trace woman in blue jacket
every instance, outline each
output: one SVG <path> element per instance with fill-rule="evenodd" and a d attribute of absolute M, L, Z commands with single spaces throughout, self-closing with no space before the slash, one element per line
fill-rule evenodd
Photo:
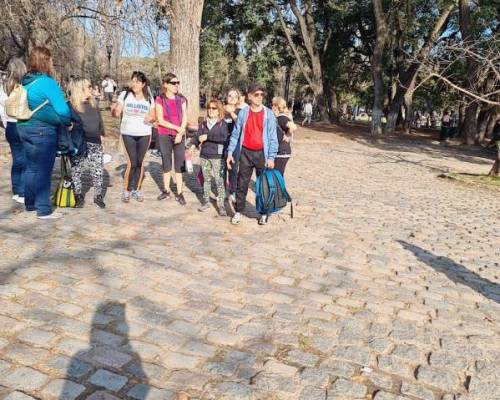
<path fill-rule="evenodd" d="M 61 218 L 62 214 L 53 212 L 50 199 L 51 176 L 56 156 L 57 138 L 57 130 L 60 125 L 70 126 L 70 110 L 65 100 L 63 92 L 58 84 L 51 76 L 53 64 L 50 50 L 44 47 L 35 47 L 32 51 L 29 58 L 28 73 L 21 81 L 28 93 L 28 103 L 31 110 L 44 104 L 28 121 L 18 121 L 17 125 L 20 137 L 24 145 L 27 162 L 25 176 L 25 206 L 27 211 L 36 211 L 39 219 L 54 219 Z"/>

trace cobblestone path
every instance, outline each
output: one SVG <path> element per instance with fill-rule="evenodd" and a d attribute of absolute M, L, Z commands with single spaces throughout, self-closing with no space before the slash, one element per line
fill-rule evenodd
<path fill-rule="evenodd" d="M 262 228 L 251 217 L 235 228 L 213 211 L 200 214 L 194 177 L 186 177 L 192 190 L 186 190 L 188 205 L 184 209 L 173 200 L 157 202 L 158 159 L 148 156 L 144 203 L 119 203 L 123 159 L 116 155 L 107 168 L 111 183 L 106 196 L 108 207 L 104 212 L 91 205 L 92 191 L 87 194 L 88 203 L 83 210 L 66 210 L 64 221 L 40 222 L 10 201 L 7 159 L 0 164 L 0 400 L 42 399 L 176 399 L 182 391 L 192 399 L 332 400 L 339 399 L 412 400 L 500 400 L 500 271 L 499 192 L 469 187 L 435 177 L 441 169 L 487 173 L 491 161 L 430 145 L 401 143 L 384 147 L 348 140 L 334 134 L 309 131 L 299 133 L 287 174 L 290 190 L 294 197 L 296 217 L 291 221 L 286 210 Z"/>

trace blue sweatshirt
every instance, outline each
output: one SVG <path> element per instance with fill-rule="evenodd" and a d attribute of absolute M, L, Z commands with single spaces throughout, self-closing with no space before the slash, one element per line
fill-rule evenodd
<path fill-rule="evenodd" d="M 277 125 L 277 121 L 275 116 L 271 109 L 264 107 L 265 113 L 263 128 L 263 148 L 265 159 L 268 160 L 274 161 L 278 151 Z M 231 134 L 227 152 L 229 156 L 233 156 L 235 160 L 239 159 L 242 145 L 244 141 L 245 131 L 245 126 L 248 118 L 250 107 L 244 107 L 238 114 L 238 118 Z"/>
<path fill-rule="evenodd" d="M 57 82 L 51 77 L 45 74 L 27 74 L 22 80 L 23 87 L 31 83 L 27 89 L 28 95 L 28 101 L 29 107 L 32 111 L 46 100 L 50 101 L 34 114 L 30 120 L 24 121 L 19 121 L 18 124 L 23 125 L 47 125 L 55 127 L 62 125 L 70 126 L 70 119 L 71 115 L 70 110 L 65 100 L 63 92 Z"/>

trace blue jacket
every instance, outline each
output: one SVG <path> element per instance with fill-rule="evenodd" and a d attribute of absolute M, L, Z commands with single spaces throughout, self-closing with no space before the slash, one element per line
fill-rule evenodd
<path fill-rule="evenodd" d="M 70 125 L 71 112 L 65 100 L 63 91 L 55 80 L 46 74 L 27 74 L 22 80 L 23 86 L 33 83 L 27 88 L 28 96 L 28 103 L 31 111 L 48 99 L 49 102 L 34 114 L 30 120 L 19 122 L 17 123 L 21 125 L 37 125 L 41 124 L 56 127 L 60 125 Z"/>
<path fill-rule="evenodd" d="M 264 107 L 265 113 L 263 127 L 263 148 L 265 159 L 268 160 L 274 161 L 278 151 L 277 126 L 277 121 L 275 116 L 271 109 Z M 238 117 L 230 138 L 228 149 L 228 156 L 232 156 L 235 160 L 239 159 L 242 145 L 244 141 L 245 129 L 244 129 L 248 118 L 250 107 L 245 107 L 238 112 Z"/>

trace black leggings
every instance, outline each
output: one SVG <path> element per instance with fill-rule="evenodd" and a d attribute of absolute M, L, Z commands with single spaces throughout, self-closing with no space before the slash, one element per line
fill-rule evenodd
<path fill-rule="evenodd" d="M 122 135 L 124 145 L 128 159 L 127 167 L 124 178 L 124 190 L 129 191 L 140 190 L 141 185 L 144 173 L 143 162 L 151 141 L 151 135 L 143 136 L 138 136 Z"/>
<path fill-rule="evenodd" d="M 175 144 L 175 136 L 169 135 L 158 135 L 158 141 L 159 147 L 162 157 L 163 172 L 166 173 L 170 172 L 172 169 L 172 151 L 174 158 L 174 168 L 176 173 L 180 173 L 184 162 L 185 154 L 185 150 L 184 139 L 179 144 Z"/>
<path fill-rule="evenodd" d="M 275 168 L 280 171 L 283 177 L 284 177 L 285 173 L 285 169 L 287 164 L 289 160 L 289 158 L 285 158 L 277 157 L 275 159 Z"/>

